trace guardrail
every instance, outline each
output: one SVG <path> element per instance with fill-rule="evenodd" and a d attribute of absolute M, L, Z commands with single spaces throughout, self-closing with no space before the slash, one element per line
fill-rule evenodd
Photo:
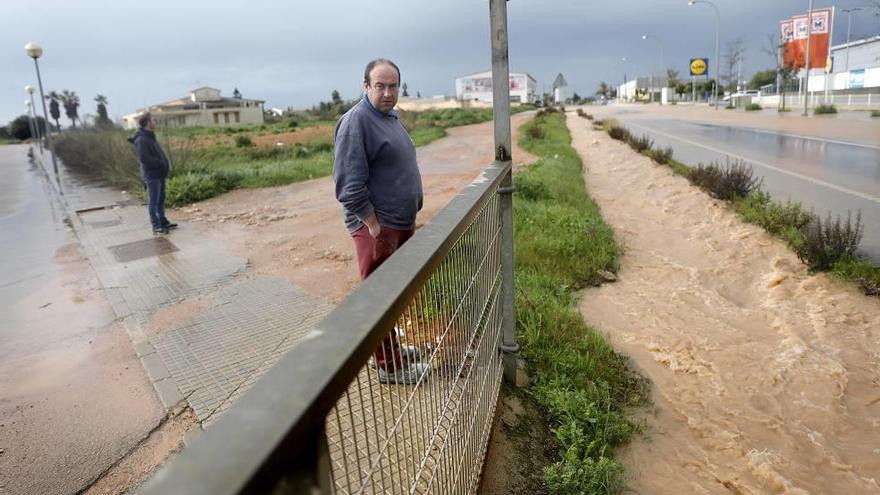
<path fill-rule="evenodd" d="M 207 431 L 145 486 L 143 494 L 313 493 L 469 493 L 477 487 L 501 380 L 515 356 L 501 350 L 515 350 L 512 291 L 512 264 L 511 164 L 507 161 L 494 163 L 342 302 Z M 417 349 L 426 368 L 414 385 L 383 385 L 369 360 L 379 344 L 392 331 L 407 350 Z"/>

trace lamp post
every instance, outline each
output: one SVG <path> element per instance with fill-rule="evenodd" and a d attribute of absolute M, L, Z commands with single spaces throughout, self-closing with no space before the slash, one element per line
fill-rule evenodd
<path fill-rule="evenodd" d="M 851 13 L 853 12 L 862 10 L 861 6 L 848 9 L 842 9 L 841 11 L 848 14 L 847 32 L 847 36 L 845 58 L 845 72 L 849 73 L 849 50 L 851 30 Z M 847 75 L 847 88 L 849 88 L 849 79 Z"/>
<path fill-rule="evenodd" d="M 623 66 L 623 84 L 620 88 L 626 91 L 627 79 L 626 68 L 627 70 L 627 59 L 625 56 L 620 59 Z M 624 99 L 624 95 L 620 95 L 621 91 L 619 89 L 618 94 L 618 99 Z M 628 99 L 628 92 L 626 92 L 627 99 Z"/>
<path fill-rule="evenodd" d="M 715 82 L 713 92 L 714 107 L 717 111 L 718 107 L 718 86 L 719 54 L 720 26 L 720 12 L 715 4 L 708 0 L 689 0 L 689 6 L 692 6 L 698 3 L 706 4 L 710 6 L 714 9 L 716 16 L 716 26 L 715 49 L 715 67 L 714 72 Z"/>
<path fill-rule="evenodd" d="M 664 66 L 664 62 L 663 47 L 659 38 L 653 35 L 643 34 L 642 37 L 643 40 L 653 39 L 657 41 L 657 44 L 660 50 L 660 56 L 661 78 Z M 655 101 L 654 100 L 654 77 L 652 71 L 651 86 L 651 102 Z"/>
<path fill-rule="evenodd" d="M 804 108 L 802 116 L 808 116 L 808 108 L 810 96 L 809 87 L 811 59 L 812 18 L 813 0 L 810 0 L 808 8 L 807 39 L 805 71 L 805 83 L 804 92 L 805 96 L 804 101 Z"/>
<path fill-rule="evenodd" d="M 43 55 L 43 49 L 35 43 L 31 42 L 24 46 L 26 54 L 34 60 L 38 83 L 45 120 L 48 126 L 49 119 L 48 115 L 38 62 L 37 59 Z M 58 169 L 51 137 L 51 128 L 46 134 L 47 147 L 48 146 L 52 160 L 54 170 L 57 178 L 58 173 Z"/>
<path fill-rule="evenodd" d="M 36 138 L 38 144 L 39 150 L 41 154 L 43 153 L 42 144 L 42 132 L 40 128 L 39 123 L 36 118 L 35 114 L 33 98 L 34 88 L 30 85 L 26 85 L 25 88 L 26 91 L 29 95 L 29 101 L 26 101 L 26 106 L 28 107 L 35 131 L 34 137 Z"/>
<path fill-rule="evenodd" d="M 30 100 L 25 100 L 24 102 L 28 118 L 29 128 L 32 143 L 35 142 L 39 142 L 36 134 L 35 127 L 36 125 L 34 121 L 32 107 Z"/>

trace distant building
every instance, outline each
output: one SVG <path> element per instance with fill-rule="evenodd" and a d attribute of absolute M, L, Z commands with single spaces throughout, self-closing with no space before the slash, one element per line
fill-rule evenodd
<path fill-rule="evenodd" d="M 668 85 L 668 81 L 666 77 L 638 77 L 618 86 L 617 91 L 617 96 L 618 100 L 624 102 L 647 101 L 651 100 L 651 92 L 655 93 L 655 99 L 659 101 L 661 90 Z"/>
<path fill-rule="evenodd" d="M 557 104 L 564 104 L 569 95 L 568 88 L 568 84 L 566 80 L 560 72 L 555 79 L 552 86 L 554 101 Z"/>
<path fill-rule="evenodd" d="M 493 99 L 492 82 L 492 71 L 487 71 L 458 77 L 455 82 L 457 100 L 476 100 L 491 103 Z M 520 103 L 533 103 L 537 101 L 537 81 L 527 73 L 518 73 L 510 72 L 509 77 L 510 101 Z"/>
<path fill-rule="evenodd" d="M 219 89 L 208 87 L 202 87 L 191 91 L 190 96 L 147 107 L 137 112 L 123 117 L 124 127 L 133 129 L 137 127 L 137 118 L 148 110 L 157 121 L 158 125 L 172 127 L 195 126 L 222 127 L 243 124 L 259 124 L 264 122 L 263 107 L 264 100 L 249 99 L 243 98 L 236 88 L 233 97 L 222 97 Z"/>
<path fill-rule="evenodd" d="M 869 38 L 852 41 L 848 44 L 845 43 L 831 47 L 832 71 L 832 90 L 873 88 L 880 87 L 880 35 Z"/>

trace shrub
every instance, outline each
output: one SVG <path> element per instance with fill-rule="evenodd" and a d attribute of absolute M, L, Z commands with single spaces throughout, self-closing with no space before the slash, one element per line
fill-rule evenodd
<path fill-rule="evenodd" d="M 219 177 L 215 174 L 208 174 L 191 172 L 172 177 L 168 180 L 166 201 L 169 205 L 176 206 L 184 205 L 213 197 L 229 190 L 230 177 Z"/>
<path fill-rule="evenodd" d="M 295 128 L 298 126 L 298 122 L 295 120 L 291 119 L 286 124 L 288 128 Z"/>
<path fill-rule="evenodd" d="M 880 110 L 873 110 L 870 115 L 874 118 L 880 118 Z"/>
<path fill-rule="evenodd" d="M 667 165 L 671 162 L 673 155 L 673 149 L 668 146 L 661 150 L 651 150 L 651 156 L 656 162 L 660 164 Z"/>
<path fill-rule="evenodd" d="M 716 162 L 706 165 L 700 164 L 690 172 L 689 177 L 691 182 L 707 191 L 712 196 L 719 199 L 732 200 L 738 197 L 743 198 L 760 185 L 761 180 L 753 177 L 753 168 L 740 159 L 732 163 L 728 160 L 727 164 L 723 166 Z"/>
<path fill-rule="evenodd" d="M 609 127 L 608 132 L 609 136 L 614 139 L 627 142 L 631 139 L 631 135 L 629 131 L 625 128 L 618 125 L 613 125 Z"/>
<path fill-rule="evenodd" d="M 646 135 L 641 136 L 643 137 L 637 138 L 630 136 L 628 143 L 632 149 L 639 153 L 641 153 L 652 148 L 653 146 L 653 141 Z"/>
<path fill-rule="evenodd" d="M 760 104 L 756 103 L 749 103 L 745 108 L 746 111 L 757 111 L 762 110 L 762 106 Z"/>
<path fill-rule="evenodd" d="M 538 125 L 532 125 L 527 128 L 527 136 L 533 139 L 543 139 L 545 135 L 544 131 L 542 127 Z"/>
<path fill-rule="evenodd" d="M 820 217 L 816 216 L 800 230 L 803 240 L 802 244 L 797 251 L 798 258 L 812 269 L 823 270 L 829 270 L 837 262 L 848 256 L 854 256 L 862 237 L 864 227 L 861 221 L 861 211 L 858 211 L 854 222 L 849 211 L 845 222 L 843 223 L 839 214 L 833 222 L 829 212 L 824 221 Z"/>
<path fill-rule="evenodd" d="M 770 195 L 757 187 L 745 198 L 736 202 L 736 209 L 746 221 L 760 226 L 770 233 L 781 236 L 791 247 L 796 249 L 800 247 L 803 241 L 800 232 L 814 217 L 813 213 L 803 209 L 800 203 L 793 203 L 789 201 L 784 203 L 772 200 Z"/>
<path fill-rule="evenodd" d="M 814 110 L 814 114 L 818 115 L 819 114 L 836 114 L 838 109 L 833 105 L 829 105 L 823 104 L 817 106 Z"/>
<path fill-rule="evenodd" d="M 867 261 L 851 256 L 846 256 L 832 266 L 832 274 L 837 277 L 842 279 L 855 281 L 867 296 L 880 296 L 880 268 Z"/>
<path fill-rule="evenodd" d="M 518 174 L 514 175 L 515 191 L 521 198 L 533 201 L 538 201 L 547 199 L 551 197 L 547 186 L 537 176 L 530 174 Z"/>
<path fill-rule="evenodd" d="M 253 147 L 254 144 L 250 137 L 246 135 L 240 135 L 235 138 L 235 143 L 237 147 Z"/>

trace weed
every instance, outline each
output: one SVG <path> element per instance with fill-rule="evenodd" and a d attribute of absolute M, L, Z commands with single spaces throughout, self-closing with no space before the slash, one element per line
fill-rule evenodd
<path fill-rule="evenodd" d="M 527 127 L 526 131 L 528 136 L 533 139 L 544 139 L 544 131 L 542 127 L 538 125 L 533 125 L 528 127 Z"/>
<path fill-rule="evenodd" d="M 788 201 L 784 203 L 772 200 L 770 195 L 757 187 L 744 198 L 735 199 L 735 208 L 746 222 L 757 224 L 767 231 L 783 238 L 789 246 L 795 249 L 802 245 L 803 241 L 800 230 L 807 225 L 814 217 L 814 213 L 804 210 L 800 204 Z"/>
<path fill-rule="evenodd" d="M 649 156 L 655 161 L 660 164 L 665 165 L 670 165 L 673 155 L 673 149 L 668 146 L 661 150 L 657 149 L 651 150 Z"/>
<path fill-rule="evenodd" d="M 621 126 L 617 125 L 613 125 L 609 127 L 608 132 L 609 136 L 614 139 L 627 142 L 631 140 L 631 135 L 629 131 L 625 128 Z"/>
<path fill-rule="evenodd" d="M 854 222 L 849 211 L 844 223 L 839 214 L 833 222 L 829 212 L 824 221 L 817 216 L 800 229 L 803 240 L 802 244 L 797 250 L 798 257 L 812 269 L 821 270 L 830 270 L 835 263 L 845 258 L 854 256 L 862 237 L 864 228 L 861 219 L 861 211 L 858 211 Z"/>
<path fill-rule="evenodd" d="M 822 104 L 815 107 L 814 110 L 814 115 L 827 114 L 834 114 L 838 113 L 837 108 L 833 104 L 831 105 Z"/>
<path fill-rule="evenodd" d="M 757 111 L 762 110 L 762 106 L 760 104 L 756 103 L 749 103 L 745 108 L 746 111 Z"/>
<path fill-rule="evenodd" d="M 236 137 L 235 142 L 236 146 L 241 148 L 248 147 L 253 147 L 254 144 L 250 137 L 246 135 L 240 135 Z"/>
<path fill-rule="evenodd" d="M 873 118 L 880 118 L 880 110 L 872 110 L 870 116 Z"/>
<path fill-rule="evenodd" d="M 754 178 L 752 167 L 741 160 L 732 161 L 728 160 L 726 165 L 715 162 L 708 165 L 700 164 L 690 171 L 689 178 L 691 182 L 705 190 L 712 196 L 719 199 L 732 200 L 738 197 L 742 198 L 747 197 L 750 192 L 760 186 L 761 179 Z"/>
<path fill-rule="evenodd" d="M 636 138 L 630 134 L 628 141 L 628 143 L 632 149 L 639 153 L 641 153 L 651 149 L 654 143 L 646 134 L 639 138 Z"/>

